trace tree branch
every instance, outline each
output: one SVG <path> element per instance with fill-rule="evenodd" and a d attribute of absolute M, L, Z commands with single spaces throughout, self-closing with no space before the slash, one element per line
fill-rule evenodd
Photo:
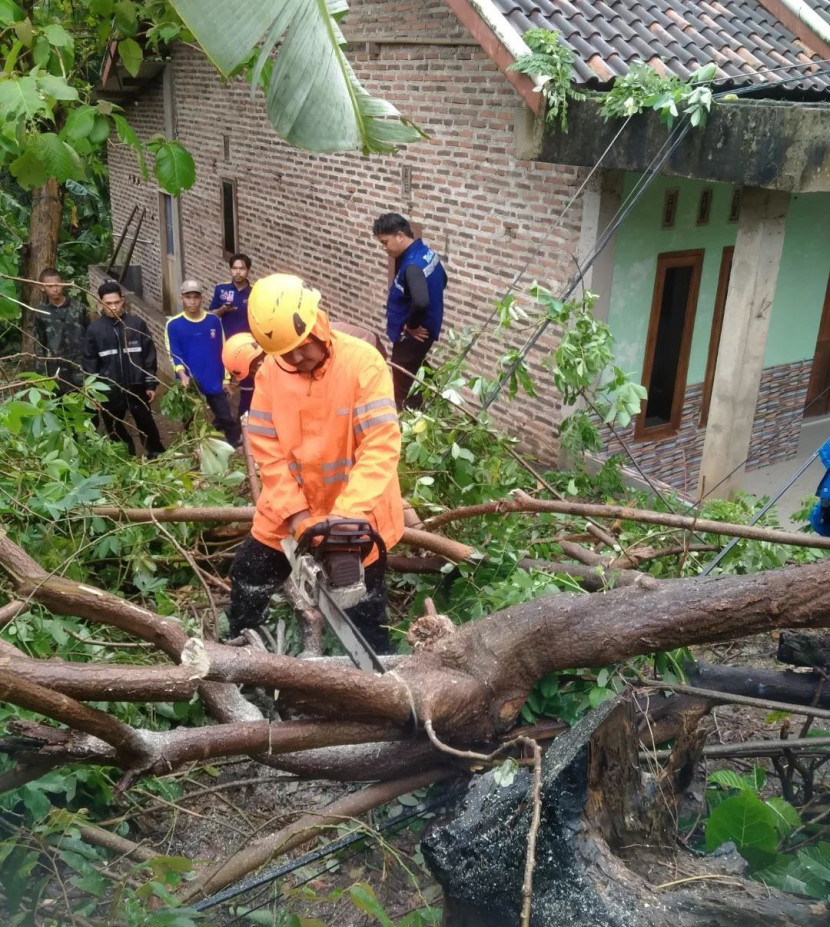
<path fill-rule="evenodd" d="M 726 536 L 730 536 L 795 546 L 830 549 L 830 538 L 766 528 L 733 524 L 690 516 L 679 515 L 614 505 L 554 500 L 537 500 L 521 492 L 516 492 L 512 497 L 493 502 L 459 508 L 429 518 L 424 523 L 427 530 L 434 530 L 451 522 L 491 514 L 519 513 L 544 513 L 570 515 L 586 518 L 611 518 Z"/>
<path fill-rule="evenodd" d="M 42 714 L 71 728 L 102 740 L 114 748 L 121 762 L 126 765 L 143 762 L 151 754 L 145 739 L 130 727 L 104 712 L 88 707 L 73 699 L 32 682 L 3 669 L 0 673 L 0 699 L 8 701 L 22 708 Z"/>

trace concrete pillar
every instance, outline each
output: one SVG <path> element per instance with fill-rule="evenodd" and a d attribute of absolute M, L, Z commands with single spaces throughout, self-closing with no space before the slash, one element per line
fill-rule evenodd
<path fill-rule="evenodd" d="M 763 366 L 767 336 L 782 249 L 789 193 L 746 187 L 742 192 L 738 229 L 712 392 L 698 485 L 698 496 L 727 497 L 745 470 Z"/>
<path fill-rule="evenodd" d="M 593 239 L 583 253 L 583 239 L 580 240 L 580 260 L 584 261 L 588 253 L 596 248 L 599 240 L 608 228 L 619 210 L 621 202 L 625 171 L 603 171 L 599 185 L 599 201 L 596 213 L 591 224 L 591 232 Z M 599 298 L 594 308 L 594 316 L 601 321 L 608 322 L 617 237 L 616 233 L 596 258 L 592 267 L 585 275 L 585 287 L 598 294 Z"/>
<path fill-rule="evenodd" d="M 177 295 L 184 276 L 185 256 L 182 229 L 181 201 L 179 196 L 173 196 L 172 203 L 174 254 L 170 262 L 170 284 L 172 291 L 172 306 L 176 306 L 178 297 Z M 164 69 L 162 86 L 163 96 L 164 128 L 166 137 L 171 140 L 178 139 L 178 121 L 176 101 L 176 92 L 173 61 L 169 61 Z M 166 260 L 164 247 L 162 249 L 162 259 Z M 160 217 L 161 224 L 165 223 L 163 213 Z"/>

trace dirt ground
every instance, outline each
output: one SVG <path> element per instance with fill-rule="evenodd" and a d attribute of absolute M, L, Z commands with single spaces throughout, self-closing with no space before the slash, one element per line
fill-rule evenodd
<path fill-rule="evenodd" d="M 280 924 L 288 912 L 309 920 L 309 927 L 367 927 L 378 922 L 351 901 L 348 889 L 356 883 L 368 883 L 393 923 L 425 905 L 441 906 L 441 889 L 424 869 L 418 846 L 421 832 L 437 817 L 434 811 L 410 820 L 402 826 L 394 827 L 395 819 L 411 813 L 421 803 L 441 797 L 436 788 L 427 795 L 420 792 L 376 811 L 367 822 L 344 821 L 342 826 L 322 829 L 319 838 L 277 862 L 281 866 L 319 850 L 321 858 L 308 862 L 274 882 L 241 891 L 237 897 L 206 912 L 211 924 L 222 925 L 254 923 L 244 913 L 260 911 L 258 923 Z M 169 854 L 187 857 L 197 863 L 226 858 L 259 838 L 276 831 L 299 816 L 322 808 L 356 787 L 334 783 L 302 781 L 250 761 L 228 763 L 217 768 L 215 777 L 199 776 L 198 786 L 216 790 L 186 803 L 187 811 L 165 820 L 157 816 L 137 822 L 141 831 L 156 846 L 163 844 Z M 332 854 L 324 855 L 330 844 L 351 833 L 364 838 Z M 271 921 L 265 919 L 265 912 L 271 912 Z"/>

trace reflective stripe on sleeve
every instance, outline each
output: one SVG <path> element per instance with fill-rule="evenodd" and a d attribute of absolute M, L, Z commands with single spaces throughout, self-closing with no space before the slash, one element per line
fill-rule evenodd
<path fill-rule="evenodd" d="M 102 357 L 114 355 L 118 353 L 118 349 L 109 349 L 103 350 L 98 352 L 98 357 Z"/>
<path fill-rule="evenodd" d="M 354 415 L 359 416 L 376 408 L 387 407 L 396 409 L 396 407 L 393 399 L 387 398 L 380 398 L 363 405 L 354 407 Z"/>
<path fill-rule="evenodd" d="M 344 473 L 340 473 L 325 477 L 324 477 L 323 481 L 324 485 L 328 485 L 339 482 L 348 483 L 349 478 L 347 474 Z"/>
<path fill-rule="evenodd" d="M 277 437 L 277 431 L 272 427 L 256 425 L 249 422 L 247 427 L 248 433 L 252 433 L 275 438 Z"/>
<path fill-rule="evenodd" d="M 365 432 L 370 428 L 388 422 L 397 422 L 398 418 L 397 413 L 386 413 L 364 421 L 355 423 L 355 432 L 358 434 Z"/>

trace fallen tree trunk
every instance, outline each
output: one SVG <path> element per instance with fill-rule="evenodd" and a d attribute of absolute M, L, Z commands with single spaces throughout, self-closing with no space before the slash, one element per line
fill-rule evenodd
<path fill-rule="evenodd" d="M 785 671 L 766 670 L 745 666 L 736 667 L 715 665 L 703 661 L 698 661 L 687 668 L 688 681 L 692 685 L 711 690 L 777 701 L 814 706 L 830 710 L 830 684 L 820 674 Z"/>
<path fill-rule="evenodd" d="M 398 664 L 394 671 L 378 676 L 340 665 L 321 672 L 318 664 L 250 649 L 188 639 L 178 624 L 109 594 L 47 573 L 10 541 L 0 536 L 0 561 L 11 577 L 19 598 L 40 601 L 53 611 L 112 625 L 157 645 L 175 662 L 191 666 L 203 698 L 211 683 L 222 694 L 240 698 L 236 683 L 279 689 L 281 702 L 301 708 L 310 725 L 321 724 L 319 737 L 309 731 L 298 746 L 315 747 L 341 743 L 326 726 L 331 718 L 388 729 L 382 740 L 400 740 L 401 730 L 420 748 L 422 726 L 429 720 L 440 739 L 456 744 L 491 743 L 513 726 L 533 684 L 549 672 L 572 667 L 609 665 L 649 651 L 733 638 L 772 629 L 784 622 L 793 628 L 830 626 L 830 588 L 827 561 L 750 576 L 702 577 L 640 584 L 595 595 L 557 595 L 526 603 L 460 627 L 455 632 L 426 644 Z M 267 724 L 249 737 L 223 738 L 207 730 L 172 730 L 155 743 L 155 749 L 125 769 L 156 769 L 197 756 L 227 755 L 229 742 L 261 752 L 260 731 L 272 729 Z M 16 703 L 18 675 L 9 674 L 5 698 Z M 260 712 L 247 718 L 237 714 L 231 720 L 258 722 Z M 276 737 L 274 742 L 295 743 L 288 734 Z"/>

